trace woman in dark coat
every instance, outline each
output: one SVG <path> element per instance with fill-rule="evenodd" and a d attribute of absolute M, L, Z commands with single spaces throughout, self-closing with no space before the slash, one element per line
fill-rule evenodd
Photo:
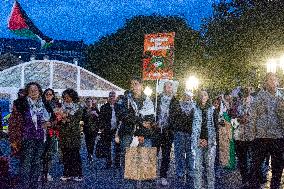
<path fill-rule="evenodd" d="M 81 139 L 81 135 L 80 122 L 82 119 L 82 111 L 78 103 L 79 100 L 78 93 L 72 89 L 66 89 L 62 94 L 63 101 L 62 108 L 62 120 L 60 124 L 60 146 L 62 151 L 63 159 L 64 170 L 63 175 L 60 179 L 63 181 L 66 181 L 72 179 L 76 181 L 82 181 L 82 163 L 80 155 Z"/>
<path fill-rule="evenodd" d="M 45 148 L 43 156 L 43 171 L 45 180 L 51 181 L 53 180 L 51 176 L 51 175 L 48 174 L 49 168 L 51 165 L 51 160 L 52 154 L 56 152 L 56 143 L 59 136 L 59 131 L 57 127 L 54 110 L 56 106 L 56 104 L 55 93 L 53 89 L 48 88 L 43 92 L 42 99 L 46 109 L 50 115 L 50 121 L 53 125 L 51 127 L 47 128 L 47 135 L 46 137 L 47 139 L 45 143 Z"/>

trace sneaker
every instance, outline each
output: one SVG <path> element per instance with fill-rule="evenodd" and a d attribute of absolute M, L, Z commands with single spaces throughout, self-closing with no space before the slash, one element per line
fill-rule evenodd
<path fill-rule="evenodd" d="M 88 155 L 88 160 L 89 162 L 93 162 L 93 156 L 92 155 Z"/>
<path fill-rule="evenodd" d="M 48 181 L 53 181 L 53 180 L 52 176 L 48 173 L 47 178 Z"/>
<path fill-rule="evenodd" d="M 74 182 L 75 181 L 80 182 L 84 179 L 81 177 L 73 177 Z"/>
<path fill-rule="evenodd" d="M 53 181 L 53 179 L 51 175 L 49 173 L 47 176 L 47 181 Z M 44 174 L 43 176 L 39 176 L 38 180 L 39 182 L 43 180 L 45 178 Z"/>
<path fill-rule="evenodd" d="M 167 180 L 165 179 L 167 178 L 161 178 L 161 183 L 163 186 L 167 186 L 169 184 Z"/>
<path fill-rule="evenodd" d="M 63 176 L 59 178 L 61 179 L 59 180 L 63 181 L 67 181 L 71 179 L 71 177 Z"/>

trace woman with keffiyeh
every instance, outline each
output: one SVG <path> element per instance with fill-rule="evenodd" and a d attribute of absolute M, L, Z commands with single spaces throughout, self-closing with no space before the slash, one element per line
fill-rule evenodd
<path fill-rule="evenodd" d="M 63 181 L 66 181 L 72 179 L 76 181 L 82 181 L 82 163 L 80 155 L 81 139 L 80 130 L 80 122 L 82 119 L 82 111 L 78 103 L 79 99 L 78 94 L 75 90 L 71 89 L 66 89 L 62 94 L 63 101 L 62 108 L 62 120 L 60 124 L 59 122 L 60 128 L 60 145 L 62 152 L 63 156 L 63 160 L 64 170 L 63 175 L 60 179 Z"/>
<path fill-rule="evenodd" d="M 191 145 L 194 162 L 194 188 L 197 189 L 203 188 L 214 189 L 215 181 L 215 172 L 214 167 L 216 152 L 216 133 L 214 125 L 213 114 L 214 110 L 212 106 L 207 99 L 209 99 L 207 91 L 198 91 L 196 97 L 196 104 L 194 104 L 194 111 L 192 129 L 192 138 L 191 136 L 192 141 Z M 204 180 L 204 176 L 207 181 Z M 202 174 L 206 174 L 205 176 Z"/>
<path fill-rule="evenodd" d="M 21 142 L 21 149 L 15 149 L 15 151 L 20 150 L 21 154 L 20 158 L 21 160 L 20 170 L 21 182 L 21 188 L 30 189 L 37 188 L 37 181 L 40 174 L 41 163 L 41 159 L 44 148 L 44 142 L 46 138 L 46 128 L 51 125 L 49 121 L 50 117 L 49 113 L 46 110 L 41 98 L 42 92 L 41 86 L 38 83 L 33 82 L 26 84 L 25 90 L 28 96 L 22 99 L 21 106 L 13 108 L 12 119 L 17 119 L 19 120 L 10 121 L 11 125 L 9 125 L 9 134 L 11 138 L 12 147 L 16 146 L 18 145 L 14 145 L 13 140 Z"/>

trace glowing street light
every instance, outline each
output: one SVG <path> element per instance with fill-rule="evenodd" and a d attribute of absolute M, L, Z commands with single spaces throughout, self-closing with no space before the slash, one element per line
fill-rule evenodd
<path fill-rule="evenodd" d="M 150 97 L 153 92 L 153 90 L 148 86 L 146 86 L 144 90 L 145 91 L 143 91 L 146 96 Z"/>
<path fill-rule="evenodd" d="M 197 78 L 194 76 L 190 76 L 186 81 L 186 89 L 190 91 L 196 90 L 197 89 L 199 85 L 199 81 L 198 78 Z"/>
<path fill-rule="evenodd" d="M 276 59 L 269 59 L 267 62 L 267 72 L 277 73 L 276 72 L 277 67 L 277 63 Z"/>
<path fill-rule="evenodd" d="M 281 58 L 280 56 L 280 61 L 279 65 L 283 72 L 284 75 L 284 54 Z"/>

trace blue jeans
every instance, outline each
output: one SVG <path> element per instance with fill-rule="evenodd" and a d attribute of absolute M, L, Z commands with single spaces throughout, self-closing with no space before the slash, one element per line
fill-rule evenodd
<path fill-rule="evenodd" d="M 22 141 L 21 162 L 20 168 L 21 184 L 22 184 L 21 188 L 26 189 L 33 189 L 37 188 L 38 179 L 41 174 L 42 166 L 42 157 L 44 149 L 44 141 L 42 140 L 28 139 L 29 140 L 24 140 Z"/>
<path fill-rule="evenodd" d="M 151 148 L 152 147 L 152 143 L 151 139 L 144 139 L 144 143 L 138 145 L 138 146 L 143 147 Z"/>
<path fill-rule="evenodd" d="M 186 173 L 190 176 L 192 177 L 193 175 L 193 160 L 191 148 L 191 134 L 182 132 L 176 132 L 174 135 L 174 148 L 176 167 L 176 175 L 179 177 L 183 177 Z"/>

